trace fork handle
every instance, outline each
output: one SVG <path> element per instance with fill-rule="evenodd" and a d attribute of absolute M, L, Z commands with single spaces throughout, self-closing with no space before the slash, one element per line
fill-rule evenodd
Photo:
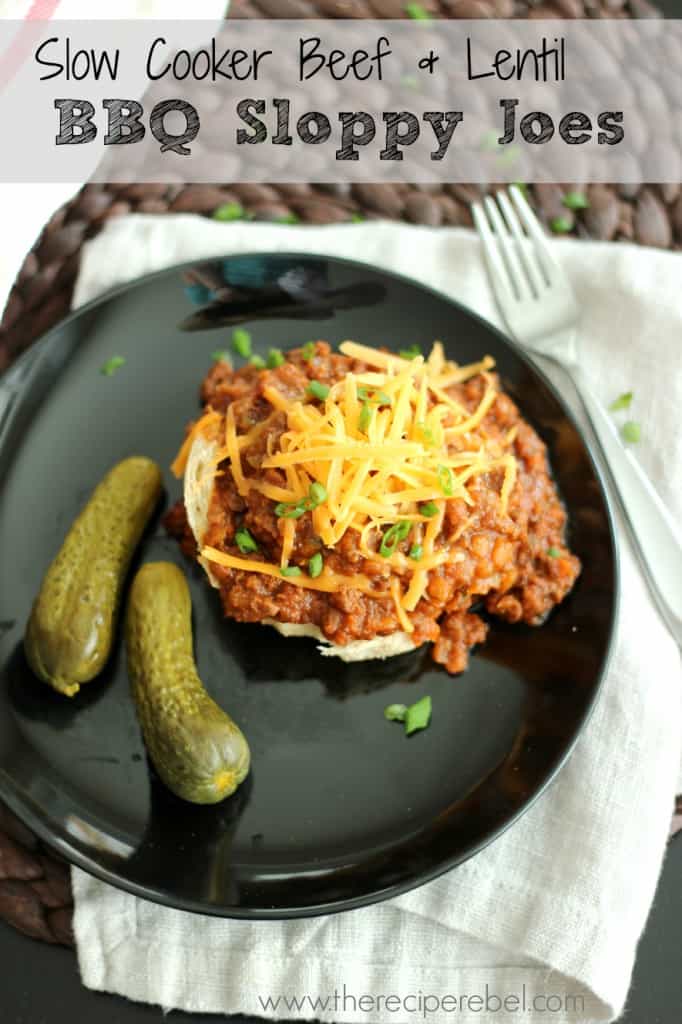
<path fill-rule="evenodd" d="M 583 372 L 573 365 L 570 371 L 601 448 L 603 466 L 616 497 L 642 570 L 661 614 L 678 644 L 682 646 L 682 551 L 681 530 L 634 456 L 622 443 L 613 422 L 591 389 Z"/>

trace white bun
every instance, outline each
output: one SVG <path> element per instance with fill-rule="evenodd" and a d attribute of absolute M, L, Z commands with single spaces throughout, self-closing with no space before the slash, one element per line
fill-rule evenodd
<path fill-rule="evenodd" d="M 302 624 L 282 623 L 266 618 L 263 622 L 271 625 L 284 636 L 298 636 L 311 637 L 319 641 L 318 650 L 324 656 L 337 657 L 346 662 L 353 662 L 369 660 L 381 660 L 416 649 L 406 632 L 401 631 L 387 636 L 380 636 L 370 640 L 356 640 L 344 645 L 331 644 L 324 636 L 318 627 L 311 624 Z"/>
<path fill-rule="evenodd" d="M 415 649 L 409 635 L 402 631 L 368 640 L 356 640 L 344 645 L 331 644 L 316 625 L 284 623 L 268 618 L 263 620 L 263 624 L 271 625 L 284 637 L 309 637 L 318 641 L 318 650 L 323 656 L 339 658 L 345 662 L 386 659 Z M 184 479 L 184 500 L 188 523 L 197 543 L 201 548 L 208 523 L 208 512 L 213 486 L 213 476 L 214 462 L 218 449 L 217 443 L 198 436 L 193 443 L 189 453 Z M 219 587 L 205 559 L 199 558 L 199 563 L 205 571 L 212 586 Z"/>
<path fill-rule="evenodd" d="M 199 548 L 201 549 L 208 522 L 208 514 L 213 487 L 214 460 L 218 450 L 218 444 L 198 436 L 190 447 L 184 478 L 184 501 L 188 523 Z M 218 584 L 205 559 L 200 557 L 198 561 L 206 573 L 212 586 L 217 588 Z"/>

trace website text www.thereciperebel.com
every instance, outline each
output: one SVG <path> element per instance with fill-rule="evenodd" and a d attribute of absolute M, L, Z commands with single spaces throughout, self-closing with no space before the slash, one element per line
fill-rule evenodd
<path fill-rule="evenodd" d="M 345 984 L 324 995 L 314 995 L 299 992 L 275 995 L 257 995 L 262 1012 L 282 1016 L 286 1013 L 367 1013 L 392 1014 L 426 1019 L 437 1014 L 461 1015 L 465 1013 L 480 1013 L 483 1019 L 499 1014 L 533 1013 L 544 1014 L 582 1014 L 586 1008 L 582 994 L 528 991 L 525 985 L 513 992 L 499 991 L 487 985 L 481 991 L 469 993 L 450 993 L 438 995 L 421 990 L 401 993 L 358 993 L 348 989 Z"/>

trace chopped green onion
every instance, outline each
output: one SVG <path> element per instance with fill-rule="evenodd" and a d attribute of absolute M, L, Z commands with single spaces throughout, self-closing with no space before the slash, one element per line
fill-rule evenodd
<path fill-rule="evenodd" d="M 318 399 L 318 400 L 323 401 L 328 397 L 330 391 L 330 387 L 317 380 L 312 380 L 307 387 L 308 394 Z"/>
<path fill-rule="evenodd" d="M 281 567 L 280 572 L 282 576 L 287 577 L 297 577 L 302 575 L 302 570 L 297 566 L 284 566 L 286 567 Z"/>
<path fill-rule="evenodd" d="M 244 358 L 250 357 L 252 352 L 251 341 L 251 336 L 249 332 L 242 328 L 236 328 L 232 334 L 232 346 L 235 352 Z"/>
<path fill-rule="evenodd" d="M 549 547 L 547 551 L 548 557 L 552 558 L 556 558 L 561 557 L 561 551 L 555 547 Z"/>
<path fill-rule="evenodd" d="M 409 735 L 414 732 L 426 728 L 430 722 L 432 711 L 432 704 L 431 697 L 427 695 L 408 707 L 403 704 L 390 704 L 384 710 L 384 717 L 390 721 L 405 722 L 405 734 Z"/>
<path fill-rule="evenodd" d="M 412 527 L 412 523 L 408 520 L 401 520 L 389 528 L 383 535 L 381 544 L 379 550 L 379 554 L 383 557 L 387 558 L 394 554 L 397 547 L 398 543 L 406 539 Z"/>
<path fill-rule="evenodd" d="M 264 359 L 258 354 L 253 354 L 249 361 L 250 365 L 257 369 L 261 369 L 265 368 L 266 364 Z"/>
<path fill-rule="evenodd" d="M 275 223 L 284 224 L 297 224 L 299 221 L 299 217 L 292 211 L 275 219 Z"/>
<path fill-rule="evenodd" d="M 278 503 L 275 507 L 275 515 L 279 518 L 287 518 L 296 519 L 301 517 L 304 513 L 317 507 L 327 499 L 327 489 L 320 483 L 316 481 L 310 485 L 308 496 L 295 503 Z"/>
<path fill-rule="evenodd" d="M 352 223 L 357 223 L 364 222 L 365 218 L 363 214 L 359 211 L 355 211 L 351 213 L 350 219 Z"/>
<path fill-rule="evenodd" d="M 414 344 L 406 349 L 399 350 L 399 356 L 404 359 L 409 360 L 413 360 L 418 356 L 422 354 L 420 346 L 416 344 Z"/>
<path fill-rule="evenodd" d="M 316 347 L 315 342 L 311 340 L 307 342 L 303 345 L 301 350 L 302 358 L 306 361 L 310 361 L 314 356 Z"/>
<path fill-rule="evenodd" d="M 405 720 L 405 732 L 408 736 L 416 731 L 424 729 L 428 726 L 431 717 L 432 709 L 432 704 L 431 697 L 427 695 L 409 707 L 407 709 Z"/>
<path fill-rule="evenodd" d="M 433 501 L 429 501 L 419 506 L 419 510 L 421 514 L 429 518 L 433 517 L 438 513 L 439 509 L 437 505 Z"/>
<path fill-rule="evenodd" d="M 327 489 L 320 483 L 316 481 L 310 485 L 308 498 L 307 501 L 307 508 L 314 509 L 324 502 L 327 498 Z"/>
<path fill-rule="evenodd" d="M 573 191 L 568 193 L 563 197 L 562 202 L 565 207 L 573 211 L 585 209 L 589 208 L 589 200 L 583 192 L 577 191 Z"/>
<path fill-rule="evenodd" d="M 228 202 L 216 208 L 213 212 L 213 219 L 224 222 L 232 221 L 242 219 L 246 216 L 246 212 L 242 206 L 236 202 Z"/>
<path fill-rule="evenodd" d="M 362 432 L 366 432 L 370 424 L 373 414 L 373 410 L 367 401 L 364 401 L 358 418 L 358 429 Z"/>
<path fill-rule="evenodd" d="M 309 559 L 308 566 L 308 571 L 311 578 L 316 578 L 320 576 L 322 572 L 324 563 L 322 554 L 318 552 Z"/>
<path fill-rule="evenodd" d="M 432 20 L 428 11 L 419 3 L 412 0 L 410 2 L 406 3 L 404 9 L 409 18 L 413 20 L 423 21 L 427 22 Z"/>
<path fill-rule="evenodd" d="M 567 217 L 559 216 L 554 218 L 550 222 L 550 229 L 556 234 L 562 234 L 570 232 L 572 225 L 571 221 Z"/>
<path fill-rule="evenodd" d="M 227 350 L 223 349 L 219 349 L 213 351 L 211 355 L 215 362 L 225 362 L 231 365 L 231 358 L 230 354 Z"/>
<path fill-rule="evenodd" d="M 452 471 L 449 467 L 443 465 L 439 465 L 437 471 L 439 484 L 444 495 L 448 497 L 452 496 L 454 492 L 454 479 Z"/>
<path fill-rule="evenodd" d="M 282 365 L 285 361 L 284 356 L 280 349 L 272 348 L 269 351 L 266 364 L 269 369 L 273 369 Z"/>
<path fill-rule="evenodd" d="M 126 360 L 124 357 L 116 355 L 112 357 L 105 362 L 100 369 L 100 373 L 105 376 L 112 376 L 125 364 Z"/>
<path fill-rule="evenodd" d="M 618 398 L 613 401 L 609 407 L 610 411 L 617 411 L 629 408 L 635 394 L 631 391 L 621 394 Z"/>
<path fill-rule="evenodd" d="M 245 554 L 260 551 L 257 543 L 250 533 L 249 530 L 244 527 L 240 527 L 235 534 L 235 541 L 241 553 Z"/>
<path fill-rule="evenodd" d="M 392 398 L 383 391 L 376 391 L 363 386 L 358 388 L 357 392 L 358 396 L 362 401 L 380 405 L 392 405 Z"/>
<path fill-rule="evenodd" d="M 283 518 L 296 519 L 301 517 L 306 511 L 304 500 L 296 503 L 278 503 L 275 507 L 274 511 L 276 516 L 279 518 Z"/>
<path fill-rule="evenodd" d="M 638 443 L 641 439 L 641 425 L 635 421 L 627 421 L 623 426 L 621 431 L 623 439 L 628 443 Z"/>
<path fill-rule="evenodd" d="M 423 555 L 423 548 L 421 544 L 413 544 L 409 552 L 409 557 L 412 559 L 417 561 L 421 559 Z"/>

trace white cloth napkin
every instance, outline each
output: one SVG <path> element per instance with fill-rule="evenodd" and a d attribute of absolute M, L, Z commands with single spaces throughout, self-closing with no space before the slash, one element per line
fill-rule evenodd
<path fill-rule="evenodd" d="M 622 544 L 622 600 L 616 652 L 597 707 L 571 759 L 552 786 L 518 823 L 481 853 L 451 873 L 387 903 L 321 919 L 251 923 L 194 916 L 141 901 L 74 870 L 75 928 L 82 979 L 87 986 L 170 1008 L 329 1021 L 519 1022 L 604 1021 L 621 1014 L 637 944 L 650 908 L 663 855 L 679 767 L 682 682 L 678 650 L 654 610 L 627 545 Z M 682 316 L 679 298 L 680 255 L 620 245 L 564 241 L 553 243 L 574 284 L 584 313 L 582 331 L 583 361 L 604 402 L 631 388 L 635 393 L 632 415 L 644 424 L 638 455 L 674 511 L 682 517 L 682 375 L 678 374 Z M 497 320 L 476 237 L 466 230 L 435 230 L 382 223 L 314 228 L 215 222 L 181 215 L 174 217 L 132 217 L 113 222 L 85 248 L 74 304 L 79 305 L 112 285 L 186 259 L 255 250 L 303 250 L 351 257 L 408 274 L 461 300 L 491 320 Z M 475 1000 L 453 1012 L 452 1001 L 420 1012 L 417 996 L 484 997 L 488 988 L 489 1012 Z M 513 999 L 498 1013 L 492 995 L 537 1001 L 538 1012 L 516 1010 Z M 400 1007 L 375 1001 L 391 995 L 408 998 Z M 361 995 L 376 1000 L 355 1006 Z"/>

